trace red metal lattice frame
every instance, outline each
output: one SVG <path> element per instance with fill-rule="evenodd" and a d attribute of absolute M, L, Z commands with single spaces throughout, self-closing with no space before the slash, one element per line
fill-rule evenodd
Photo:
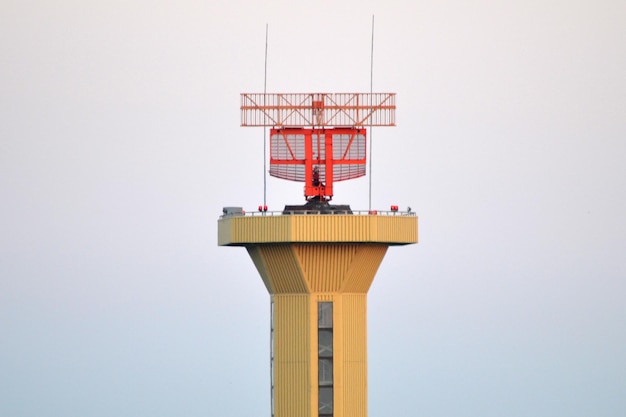
<path fill-rule="evenodd" d="M 288 93 L 284 94 L 276 93 L 241 93 L 241 126 L 290 127 L 355 127 L 378 126 L 395 126 L 395 93 Z"/>

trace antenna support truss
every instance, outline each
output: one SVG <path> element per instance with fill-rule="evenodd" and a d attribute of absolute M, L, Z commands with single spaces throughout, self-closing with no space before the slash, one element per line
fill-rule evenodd
<path fill-rule="evenodd" d="M 260 126 L 271 127 L 357 127 L 380 126 L 395 126 L 395 93 L 289 93 L 285 94 L 275 93 L 241 93 L 241 126 L 248 127 Z"/>

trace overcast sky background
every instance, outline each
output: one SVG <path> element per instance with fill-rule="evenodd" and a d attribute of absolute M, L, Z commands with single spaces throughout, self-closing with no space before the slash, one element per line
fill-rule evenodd
<path fill-rule="evenodd" d="M 269 23 L 268 86 L 269 92 L 369 92 L 371 16 L 375 14 L 374 91 L 397 92 L 397 128 L 374 128 L 372 208 L 411 207 L 419 214 L 420 244 L 390 249 L 369 292 L 369 416 L 624 417 L 626 410 L 626 3 L 620 0 L 524 1 L 187 1 L 3 1 L 0 5 L 0 415 L 10 417 L 269 416 L 269 297 L 244 248 L 217 248 L 217 221 L 223 206 L 241 206 L 252 211 L 263 199 L 263 130 L 239 127 L 239 93 L 263 91 L 265 24 Z M 302 202 L 301 184 L 268 179 L 269 210 Z M 337 184 L 334 202 L 366 210 L 368 178 Z"/>

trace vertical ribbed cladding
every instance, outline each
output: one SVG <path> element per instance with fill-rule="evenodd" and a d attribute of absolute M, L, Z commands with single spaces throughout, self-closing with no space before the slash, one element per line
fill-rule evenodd
<path fill-rule="evenodd" d="M 417 242 L 418 234 L 417 216 L 409 216 L 399 215 L 397 216 L 379 216 L 375 219 L 377 223 L 377 238 L 381 240 L 391 242 L 395 241 L 406 242 Z"/>
<path fill-rule="evenodd" d="M 342 391 L 344 402 L 344 416 L 357 417 L 367 417 L 367 345 L 366 322 L 366 294 L 343 294 L 342 299 L 342 321 L 343 383 Z"/>
<path fill-rule="evenodd" d="M 260 245 L 248 246 L 247 249 L 264 281 L 269 282 L 268 291 L 273 294 L 284 293 L 309 293 L 298 258 L 295 254 L 292 245 L 280 244 L 268 245 Z"/>
<path fill-rule="evenodd" d="M 309 216 L 299 216 L 293 224 L 292 237 L 293 241 L 352 241 L 356 242 L 362 240 L 365 231 L 369 230 L 370 221 L 367 216 L 341 215 L 322 215 L 323 217 L 311 215 Z"/>
<path fill-rule="evenodd" d="M 344 365 L 343 367 L 345 349 L 344 342 L 344 337 L 343 330 L 346 325 L 343 314 L 344 309 L 343 302 L 343 297 L 337 293 L 333 298 L 334 308 L 334 312 L 333 321 L 334 319 L 333 333 L 334 353 L 333 351 L 334 392 L 335 404 L 334 417 L 352 417 L 350 412 L 346 412 L 344 393 L 345 391 Z"/>
<path fill-rule="evenodd" d="M 307 281 L 311 292 L 336 292 L 340 290 L 344 278 L 357 251 L 358 246 L 350 244 L 335 245 L 331 244 L 318 244 L 312 245 L 303 244 L 299 245 L 294 245 L 294 250 L 298 257 L 303 269 L 303 274 Z"/>
<path fill-rule="evenodd" d="M 367 293 L 372 283 L 376 273 L 386 253 L 388 246 L 384 244 L 360 244 L 351 264 L 350 268 L 347 272 L 345 282 L 341 290 L 346 293 Z"/>
<path fill-rule="evenodd" d="M 220 246 L 225 245 L 233 241 L 233 235 L 232 235 L 234 228 L 232 222 L 228 221 L 224 219 L 220 219 L 218 222 L 218 245 Z"/>
<path fill-rule="evenodd" d="M 269 273 L 268 273 L 266 264 L 262 256 L 261 251 L 259 246 L 247 246 L 246 248 L 254 264 L 262 279 L 262 280 L 270 294 L 274 294 L 274 291 L 270 277 Z"/>
<path fill-rule="evenodd" d="M 291 417 L 296 416 L 311 417 L 311 408 L 310 383 L 311 379 L 310 336 L 312 334 L 310 312 L 310 297 L 306 295 L 290 295 L 274 295 L 274 341 L 275 357 L 274 361 L 275 383 L 275 417 Z"/>
<path fill-rule="evenodd" d="M 260 242 L 272 242 L 278 240 L 283 240 L 285 236 L 290 236 L 291 222 L 288 216 L 257 216 L 255 217 L 245 217 L 237 218 L 236 221 L 244 222 L 240 227 L 236 228 L 237 232 L 237 237 L 243 241 L 250 240 Z"/>
<path fill-rule="evenodd" d="M 418 224 L 417 217 L 403 214 L 396 215 L 294 215 L 272 216 L 238 216 L 222 218 L 218 223 L 218 242 L 219 246 L 230 245 L 264 244 L 279 243 L 312 242 L 323 243 L 356 243 L 377 242 L 398 245 L 417 243 Z"/>

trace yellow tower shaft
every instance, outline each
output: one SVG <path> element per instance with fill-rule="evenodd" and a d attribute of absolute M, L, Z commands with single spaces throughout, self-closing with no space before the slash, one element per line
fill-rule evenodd
<path fill-rule="evenodd" d="M 321 407 L 319 395 L 320 380 L 318 331 L 320 302 L 332 303 L 332 354 L 328 358 L 332 364 L 331 380 L 325 382 L 332 390 L 331 404 L 334 416 L 367 416 L 366 294 L 388 247 L 382 244 L 286 244 L 249 246 L 248 250 L 272 298 L 273 358 L 273 392 L 275 416 L 318 416 Z"/>
<path fill-rule="evenodd" d="M 219 222 L 219 245 L 245 246 L 271 296 L 272 308 L 272 411 L 273 417 L 367 417 L 367 336 L 366 329 L 367 293 L 389 245 L 401 245 L 417 242 L 417 217 L 413 215 L 379 216 L 342 215 L 286 215 L 282 216 L 223 216 Z"/>

